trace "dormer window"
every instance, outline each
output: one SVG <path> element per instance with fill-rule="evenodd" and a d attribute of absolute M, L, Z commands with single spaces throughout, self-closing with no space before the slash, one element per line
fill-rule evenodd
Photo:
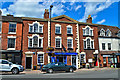
<path fill-rule="evenodd" d="M 106 32 L 106 36 L 109 37 L 111 36 L 111 31 L 108 29 Z"/>
<path fill-rule="evenodd" d="M 105 31 L 106 30 L 102 29 L 100 31 L 100 36 L 105 36 Z"/>
<path fill-rule="evenodd" d="M 33 24 L 29 24 L 29 32 L 32 33 L 43 33 L 43 25 L 36 21 L 36 22 L 31 23 Z"/>
<path fill-rule="evenodd" d="M 85 27 L 87 28 L 83 28 L 83 35 L 86 36 L 86 35 L 89 36 L 93 36 L 93 29 L 92 29 L 88 26 Z"/>
<path fill-rule="evenodd" d="M 120 31 L 119 29 L 117 36 L 120 37 Z"/>

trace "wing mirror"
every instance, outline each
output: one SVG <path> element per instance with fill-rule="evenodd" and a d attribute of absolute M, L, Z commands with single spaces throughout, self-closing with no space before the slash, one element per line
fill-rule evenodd
<path fill-rule="evenodd" d="M 13 65 L 11 64 L 13 63 L 9 62 L 9 66 Z"/>

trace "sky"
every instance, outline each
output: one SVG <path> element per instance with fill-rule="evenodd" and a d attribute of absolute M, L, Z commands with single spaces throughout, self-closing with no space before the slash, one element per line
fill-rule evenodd
<path fill-rule="evenodd" d="M 52 6 L 53 4 L 52 13 L 52 17 L 60 16 L 61 15 L 65 15 L 70 17 L 78 21 L 82 22 L 86 22 L 88 15 L 91 15 L 93 19 L 93 23 L 98 24 L 108 25 L 112 26 L 116 26 L 120 28 L 120 26 L 118 24 L 118 6 L 119 0 L 97 0 L 97 3 L 96 0 L 46 0 L 48 1 L 44 0 L 1 0 L 0 3 L 0 8 L 2 11 L 2 15 L 10 14 L 19 17 L 28 17 L 43 18 L 44 12 L 45 9 L 49 9 L 51 4 Z"/>

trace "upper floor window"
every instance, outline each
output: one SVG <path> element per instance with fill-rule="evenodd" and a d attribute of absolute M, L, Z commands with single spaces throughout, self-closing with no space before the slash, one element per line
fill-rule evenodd
<path fill-rule="evenodd" d="M 119 44 L 119 51 L 120 49 L 120 42 Z"/>
<path fill-rule="evenodd" d="M 42 48 L 43 46 L 43 38 L 42 37 L 34 36 L 33 37 L 29 37 L 28 40 L 28 47 L 34 47 L 32 48 L 38 47 Z"/>
<path fill-rule="evenodd" d="M 72 31 L 72 26 L 68 25 L 70 26 L 67 26 L 67 34 L 73 34 Z"/>
<path fill-rule="evenodd" d="M 69 48 L 73 48 L 73 39 L 67 39 L 67 47 Z"/>
<path fill-rule="evenodd" d="M 61 25 L 57 24 L 55 26 L 55 33 L 57 34 L 61 34 Z"/>
<path fill-rule="evenodd" d="M 56 48 L 61 48 L 61 38 L 55 38 L 55 40 L 56 46 L 55 44 Z"/>
<path fill-rule="evenodd" d="M 108 50 L 111 50 L 111 43 L 108 43 Z"/>
<path fill-rule="evenodd" d="M 106 36 L 110 37 L 111 35 L 111 31 L 108 29 L 106 32 Z"/>
<path fill-rule="evenodd" d="M 94 40 L 92 40 L 89 38 L 85 40 L 84 41 L 84 49 L 94 49 Z"/>
<path fill-rule="evenodd" d="M 93 36 L 93 28 L 92 30 L 89 26 L 85 26 L 87 27 L 83 28 L 83 35 L 86 35 Z"/>
<path fill-rule="evenodd" d="M 120 31 L 119 29 L 117 36 L 120 37 Z"/>
<path fill-rule="evenodd" d="M 15 38 L 8 38 L 8 48 L 15 48 Z"/>
<path fill-rule="evenodd" d="M 105 50 L 105 43 L 102 43 L 102 50 Z"/>
<path fill-rule="evenodd" d="M 14 23 L 10 22 L 9 25 L 9 32 L 12 33 L 16 33 L 16 23 Z"/>
<path fill-rule="evenodd" d="M 100 36 L 105 36 L 105 31 L 106 30 L 102 29 L 100 31 Z"/>
<path fill-rule="evenodd" d="M 0 22 L 0 34 L 2 30 L 2 22 Z"/>
<path fill-rule="evenodd" d="M 43 33 L 43 25 L 42 25 L 38 22 L 33 22 L 33 24 L 29 24 L 29 32 L 39 33 Z"/>

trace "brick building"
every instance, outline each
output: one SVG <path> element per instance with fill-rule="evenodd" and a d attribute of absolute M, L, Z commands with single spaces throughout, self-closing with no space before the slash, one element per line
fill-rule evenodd
<path fill-rule="evenodd" d="M 109 54 L 116 53 L 117 61 L 119 62 L 119 56 L 118 48 L 120 45 L 118 45 L 116 51 L 102 51 L 101 48 L 101 38 L 107 39 L 106 38 L 106 37 L 101 36 L 100 35 L 100 31 L 102 28 L 106 30 L 107 30 L 107 28 L 112 31 L 112 28 L 116 31 L 111 33 L 117 35 L 116 38 L 115 36 L 107 37 L 107 38 L 114 39 L 112 38 L 118 39 L 115 41 L 120 42 L 119 35 L 120 31 L 120 29 L 115 27 L 108 27 L 107 26 L 103 25 L 93 24 L 92 22 L 92 18 L 93 17 L 89 16 L 85 23 L 81 22 L 79 22 L 67 16 L 63 15 L 55 17 L 52 18 L 51 25 L 51 38 L 50 35 L 50 25 L 49 14 L 48 10 L 45 10 L 44 17 L 44 18 L 40 19 L 42 18 L 22 17 L 15 17 L 11 15 L 3 16 L 2 15 L 2 20 L 0 23 L 2 24 L 0 28 L 1 32 L 0 36 L 2 41 L 2 50 L 0 50 L 2 53 L 2 58 L 7 59 L 15 63 L 16 62 L 23 65 L 25 69 L 34 69 L 34 66 L 37 66 L 38 69 L 42 65 L 44 65 L 51 62 L 62 62 L 68 65 L 74 65 L 78 68 L 83 67 L 85 67 L 86 63 L 90 63 L 92 67 L 97 66 L 101 66 L 98 64 L 102 64 L 102 66 L 106 66 L 102 63 L 104 63 L 104 54 Z M 54 50 L 51 52 L 48 51 L 47 48 L 50 47 L 50 37 L 51 39 L 51 46 Z M 107 62 L 108 63 L 108 58 L 105 58 Z M 8 32 L 12 31 L 12 33 Z M 11 48 L 8 47 L 10 46 Z M 111 50 L 113 49 L 112 47 Z M 108 64 L 106 65 L 109 66 Z"/>

